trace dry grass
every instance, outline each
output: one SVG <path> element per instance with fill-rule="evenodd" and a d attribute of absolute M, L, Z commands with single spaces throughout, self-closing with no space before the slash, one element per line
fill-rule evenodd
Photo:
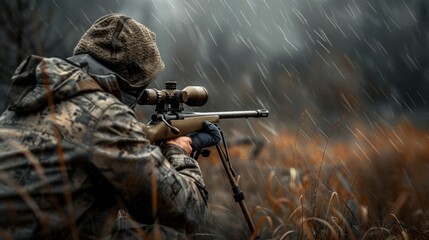
<path fill-rule="evenodd" d="M 378 125 L 377 129 L 367 128 L 356 124 L 352 127 L 344 128 L 351 134 L 348 138 L 338 135 L 330 137 L 310 137 L 300 132 L 285 132 L 269 137 L 269 143 L 256 159 L 249 159 L 249 148 L 237 146 L 230 148 L 233 165 L 240 175 L 240 185 L 246 196 L 246 202 L 253 215 L 254 222 L 265 238 L 284 239 L 429 239 L 429 175 L 426 174 L 429 169 L 429 134 L 413 127 L 409 122 L 402 122 L 393 128 L 383 127 Z M 246 234 L 247 228 L 239 208 L 232 198 L 232 194 L 222 167 L 216 160 L 217 154 L 213 152 L 209 162 L 200 160 L 206 183 L 211 194 L 211 206 L 223 207 L 225 215 L 235 215 L 233 220 L 229 221 L 227 216 L 220 223 L 226 230 L 219 232 L 229 239 L 246 239 L 252 236 Z"/>

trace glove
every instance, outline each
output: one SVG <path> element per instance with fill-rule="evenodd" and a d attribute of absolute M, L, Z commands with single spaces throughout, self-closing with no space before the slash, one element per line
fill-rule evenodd
<path fill-rule="evenodd" d="M 203 123 L 203 129 L 198 132 L 192 133 L 188 135 L 191 138 L 192 142 L 191 146 L 192 148 L 192 152 L 218 144 L 221 140 L 221 136 L 220 131 L 217 126 L 212 123 L 208 122 L 210 121 L 206 121 L 204 122 Z"/>

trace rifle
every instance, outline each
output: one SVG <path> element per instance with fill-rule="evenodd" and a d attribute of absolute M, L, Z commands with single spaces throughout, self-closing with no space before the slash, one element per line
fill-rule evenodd
<path fill-rule="evenodd" d="M 147 138 L 152 143 L 156 143 L 161 141 L 184 136 L 193 132 L 197 132 L 203 128 L 203 122 L 208 121 L 214 123 L 218 123 L 220 119 L 245 118 L 257 118 L 268 117 L 269 111 L 265 109 L 252 110 L 248 111 L 233 111 L 211 112 L 184 112 L 184 104 L 191 106 L 202 106 L 208 101 L 208 92 L 204 87 L 198 86 L 188 86 L 182 90 L 178 90 L 174 81 L 167 81 L 165 89 L 160 90 L 156 89 L 145 89 L 139 98 L 138 103 L 141 105 L 156 105 L 155 113 L 151 117 L 151 121 L 146 125 L 142 126 Z M 254 234 L 255 226 L 247 208 L 244 202 L 244 194 L 240 189 L 236 181 L 237 174 L 233 168 L 230 160 L 227 146 L 222 130 L 221 132 L 221 142 L 216 147 L 218 153 L 232 187 L 233 195 L 234 199 L 240 206 L 247 223 L 252 234 Z M 197 159 L 199 155 L 208 156 L 208 151 L 201 150 L 196 152 L 193 157 Z"/>

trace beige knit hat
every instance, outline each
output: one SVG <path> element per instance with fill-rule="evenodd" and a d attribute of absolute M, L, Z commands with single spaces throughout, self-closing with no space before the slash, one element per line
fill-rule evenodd
<path fill-rule="evenodd" d="M 74 55 L 83 54 L 89 54 L 104 65 L 121 76 L 132 87 L 138 88 L 148 85 L 165 67 L 155 41 L 156 35 L 144 25 L 127 16 L 112 13 L 98 19 L 87 31 L 82 37 L 74 49 Z"/>

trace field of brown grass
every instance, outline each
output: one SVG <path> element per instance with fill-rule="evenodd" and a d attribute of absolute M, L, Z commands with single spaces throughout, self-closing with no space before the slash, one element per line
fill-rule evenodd
<path fill-rule="evenodd" d="M 343 129 L 349 133 L 347 137 L 332 134 L 308 137 L 304 129 L 298 129 L 294 132 L 284 132 L 273 134 L 263 133 L 266 144 L 258 156 L 253 157 L 251 153 L 253 144 L 230 146 L 230 152 L 232 163 L 238 174 L 237 180 L 246 197 L 246 202 L 256 226 L 263 238 L 276 239 L 429 239 L 429 151 L 429 133 L 415 127 L 406 120 L 392 127 L 377 126 L 373 128 L 357 124 Z M 250 234 L 239 207 L 233 200 L 231 190 L 222 166 L 218 160 L 216 151 L 212 151 L 210 159 L 199 159 L 210 194 L 210 205 L 213 213 L 209 216 L 213 235 L 230 239 L 247 239 L 256 237 Z"/>

